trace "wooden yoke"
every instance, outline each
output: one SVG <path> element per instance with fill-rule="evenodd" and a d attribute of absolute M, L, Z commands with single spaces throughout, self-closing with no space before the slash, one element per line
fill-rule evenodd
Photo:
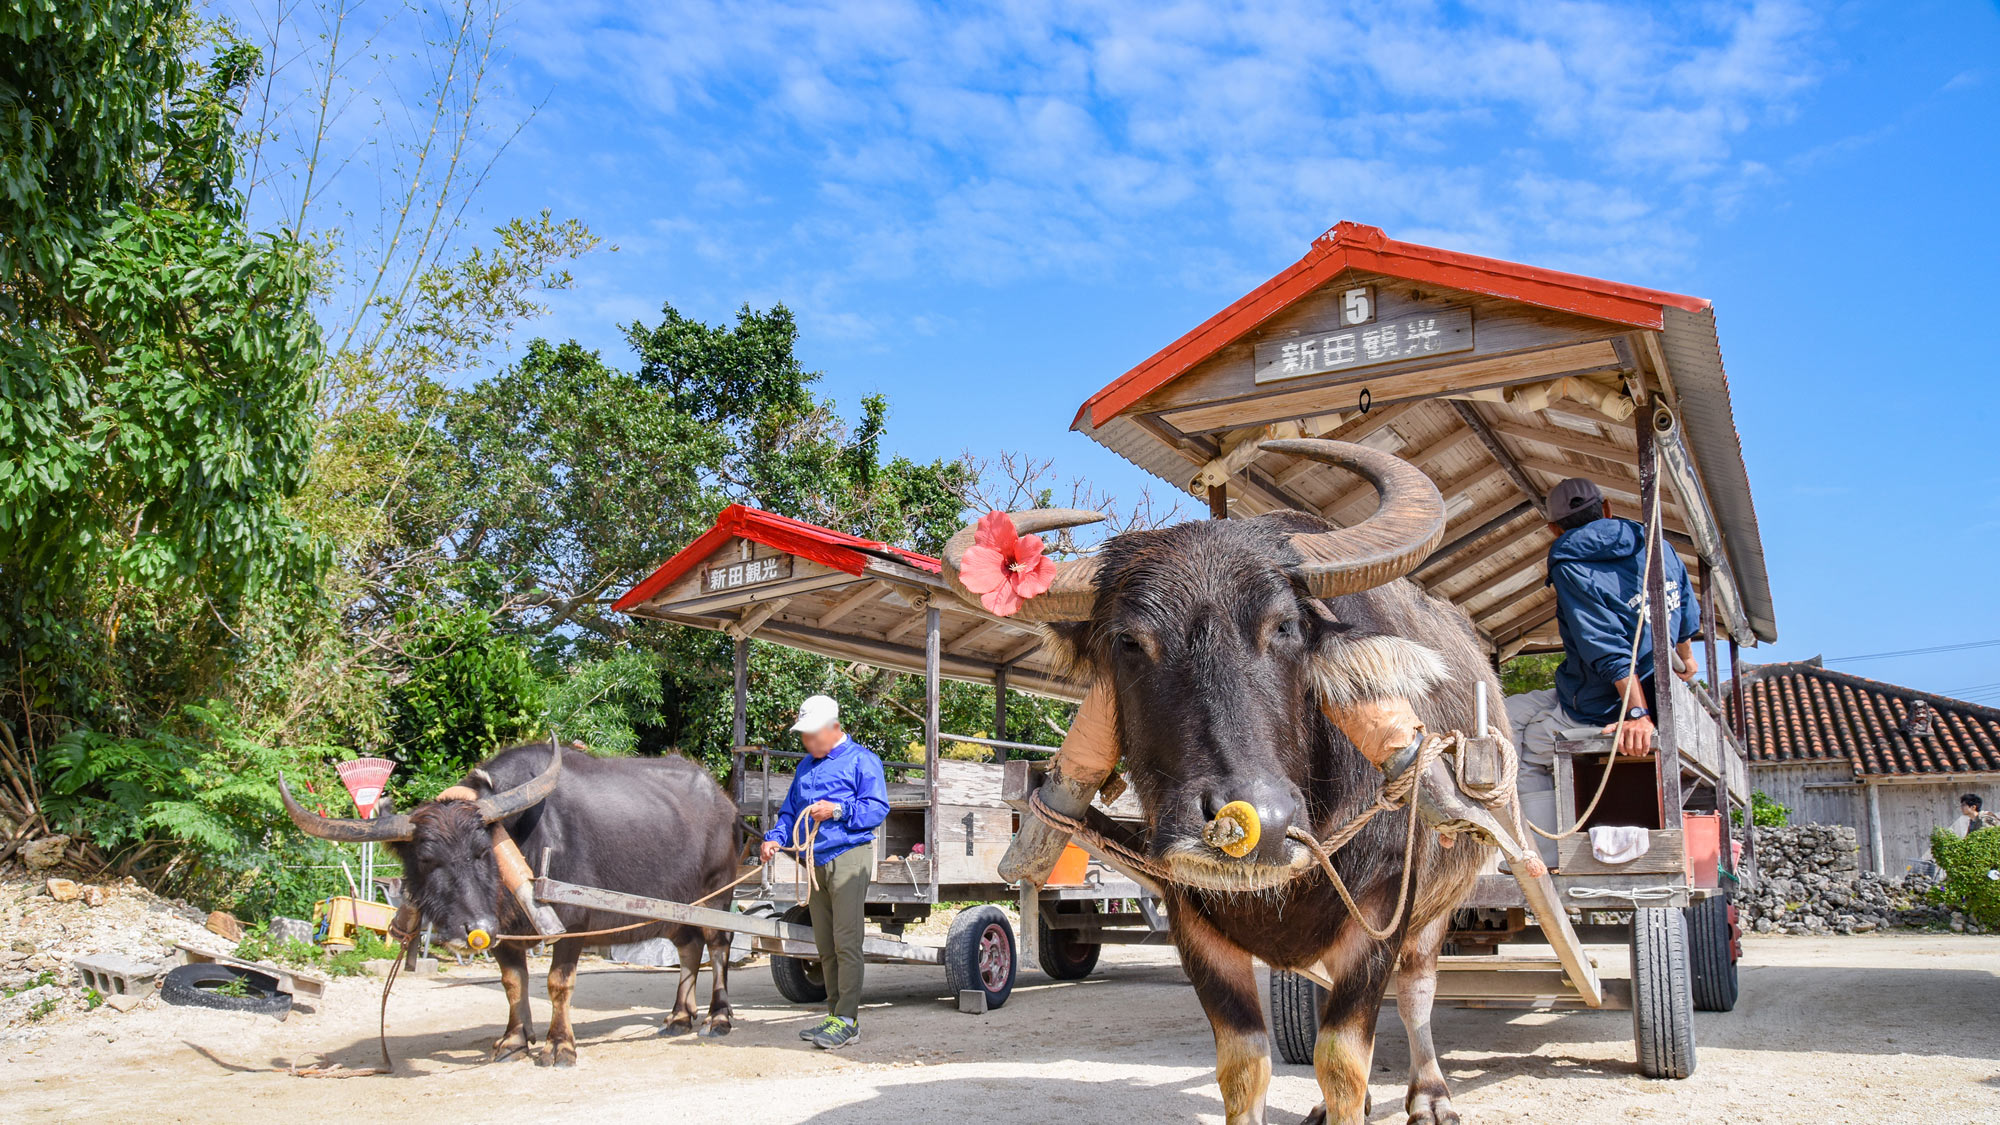
<path fill-rule="evenodd" d="M 1047 779 L 1037 791 L 1041 801 L 1053 812 L 1080 820 L 1118 762 L 1118 747 L 1114 698 L 1110 688 L 1100 681 L 1087 693 L 1052 764 Z M 1030 814 L 1023 817 L 1020 830 L 998 865 L 999 877 L 1010 883 L 1028 882 L 1044 884 L 1072 835 Z"/>

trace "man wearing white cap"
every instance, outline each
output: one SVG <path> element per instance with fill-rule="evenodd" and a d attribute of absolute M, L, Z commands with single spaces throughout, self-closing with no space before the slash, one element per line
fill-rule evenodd
<path fill-rule="evenodd" d="M 824 694 L 806 698 L 791 729 L 799 733 L 808 756 L 800 763 L 775 822 L 764 835 L 760 858 L 767 864 L 792 841 L 793 826 L 802 814 L 818 825 L 813 843 L 814 885 L 807 902 L 828 996 L 829 1015 L 821 1024 L 800 1034 L 825 1050 L 843 1047 L 858 1039 L 858 1012 L 863 976 L 864 908 L 873 865 L 873 833 L 889 812 L 882 762 L 872 751 L 847 737 L 840 726 L 838 702 Z"/>

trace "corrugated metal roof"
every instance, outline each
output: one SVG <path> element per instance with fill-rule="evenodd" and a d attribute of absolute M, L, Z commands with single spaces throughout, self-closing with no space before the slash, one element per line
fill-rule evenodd
<path fill-rule="evenodd" d="M 1847 761 L 1857 775 L 1910 776 L 2000 771 L 2000 710 L 1824 668 L 1814 662 L 1746 666 L 1744 678 L 1751 762 L 1756 763 Z"/>
<path fill-rule="evenodd" d="M 1661 343 L 1679 400 L 1683 433 L 1696 461 L 1711 509 L 1722 528 L 1725 546 L 1745 611 L 1757 636 L 1766 643 L 1776 641 L 1775 610 L 1755 510 L 1721 356 L 1713 310 L 1690 311 L 1670 306 L 1665 308 Z"/>

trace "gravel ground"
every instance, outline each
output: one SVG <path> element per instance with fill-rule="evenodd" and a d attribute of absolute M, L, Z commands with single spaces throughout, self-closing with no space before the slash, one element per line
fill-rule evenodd
<path fill-rule="evenodd" d="M 149 1005 L 125 1014 L 102 1009 L 62 1020 L 36 1041 L 0 1044 L 0 1102 L 9 1121 L 146 1120 L 171 1121 L 485 1119 L 503 1108 L 557 1121 L 721 1120 L 744 1123 L 930 1121 L 948 1114 L 982 1122 L 1220 1121 L 1208 1027 L 1169 950 L 1110 949 L 1098 976 L 1068 985 L 1025 970 L 1007 1007 L 982 1017 L 961 1016 L 944 1001 L 941 973 L 917 967 L 871 966 L 863 1042 L 838 1055 L 809 1050 L 793 1036 L 812 1016 L 780 1000 L 762 963 L 734 973 L 739 1028 L 726 1040 L 661 1039 L 655 1034 L 674 974 L 588 962 L 577 989 L 581 1066 L 557 1072 L 520 1059 L 490 1065 L 482 1060 L 505 1010 L 495 972 L 481 967 L 398 981 L 389 1016 L 397 1075 L 336 1080 L 288 1077 L 287 1064 L 374 1065 L 377 980 L 337 980 L 317 1011 L 300 1007 L 288 1021 Z M 1699 1072 L 1686 1082 L 1650 1081 L 1634 1075 L 1629 1014 L 1441 1010 L 1435 1021 L 1459 1107 L 1469 1123 L 2000 1121 L 2000 942 L 1987 936 L 1890 934 L 1816 938 L 1746 937 L 1742 1004 L 1735 1013 L 1698 1015 Z M 1385 1009 L 1378 1042 L 1373 1122 L 1397 1122 L 1406 1047 L 1393 1009 Z M 1318 1101 L 1309 1069 L 1278 1064 L 1272 1088 L 1272 1121 L 1295 1121 Z M 1625 971 L 1622 948 L 1597 951 L 1609 976 Z"/>

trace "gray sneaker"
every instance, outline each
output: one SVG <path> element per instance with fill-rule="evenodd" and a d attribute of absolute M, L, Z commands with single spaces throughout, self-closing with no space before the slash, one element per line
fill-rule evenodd
<path fill-rule="evenodd" d="M 829 1029 L 832 1024 L 842 1022 L 839 1017 L 828 1015 L 820 1023 L 806 1027 L 799 1032 L 798 1037 L 805 1041 L 812 1041 L 821 1032 Z"/>
<path fill-rule="evenodd" d="M 828 1025 L 815 1032 L 811 1040 L 817 1047 L 828 1050 L 839 1049 L 857 1041 L 859 1037 L 858 1024 L 839 1018 L 829 1019 Z"/>

